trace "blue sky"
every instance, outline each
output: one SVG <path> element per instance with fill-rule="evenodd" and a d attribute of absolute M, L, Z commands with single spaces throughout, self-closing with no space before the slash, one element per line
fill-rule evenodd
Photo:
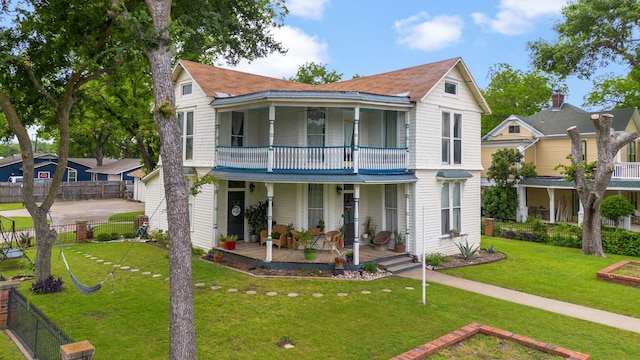
<path fill-rule="evenodd" d="M 526 47 L 527 42 L 539 39 L 554 40 L 556 36 L 551 26 L 562 20 L 560 11 L 568 0 L 395 0 L 286 0 L 290 13 L 286 18 L 284 27 L 273 31 L 276 38 L 290 51 L 285 55 L 275 55 L 249 63 L 244 62 L 236 66 L 238 70 L 280 78 L 293 76 L 300 65 L 310 61 L 326 64 L 327 68 L 343 74 L 343 79 L 349 79 L 355 74 L 366 76 L 460 56 L 468 67 L 478 86 L 484 89 L 489 81 L 487 75 L 491 65 L 505 63 L 524 71 L 530 70 L 530 55 Z M 566 80 L 569 90 L 566 101 L 582 108 L 583 96 L 591 89 L 591 81 L 570 78 Z M 600 74 L 611 73 L 626 75 L 625 67 L 616 66 L 601 70 Z"/>

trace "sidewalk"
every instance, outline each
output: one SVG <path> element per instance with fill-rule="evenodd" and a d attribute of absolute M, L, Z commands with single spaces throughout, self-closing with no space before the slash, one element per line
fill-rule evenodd
<path fill-rule="evenodd" d="M 472 292 L 491 297 L 524 305 L 560 314 L 633 332 L 640 333 L 640 319 L 595 309 L 529 294 L 452 276 L 434 271 L 426 270 L 426 281 L 440 284 Z M 418 269 L 399 274 L 396 276 L 420 280 L 422 280 L 422 269 Z"/>

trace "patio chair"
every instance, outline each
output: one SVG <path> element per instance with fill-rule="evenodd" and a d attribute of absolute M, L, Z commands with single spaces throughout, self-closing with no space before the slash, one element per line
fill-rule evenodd
<path fill-rule="evenodd" d="M 330 231 L 325 233 L 324 236 L 325 236 L 323 241 L 322 250 L 324 250 L 326 244 L 329 244 L 330 250 L 333 250 L 333 246 L 337 247 L 339 239 L 340 231 L 338 230 L 333 230 L 335 231 Z"/>
<path fill-rule="evenodd" d="M 273 225 L 272 230 L 272 237 L 275 232 L 279 234 L 278 238 L 272 238 L 272 244 L 277 245 L 280 250 L 282 245 L 287 245 L 286 225 Z M 262 230 L 260 236 L 260 240 L 261 246 L 267 242 L 268 234 L 268 230 Z"/>
<path fill-rule="evenodd" d="M 291 232 L 292 238 L 292 244 L 290 248 L 288 249 L 295 249 L 297 248 L 299 243 L 298 238 L 298 234 L 300 233 L 296 230 L 292 230 Z"/>
<path fill-rule="evenodd" d="M 374 236 L 373 242 L 374 246 L 374 250 L 386 250 L 387 248 L 387 244 L 391 239 L 393 234 L 389 231 L 382 231 L 378 233 Z"/>

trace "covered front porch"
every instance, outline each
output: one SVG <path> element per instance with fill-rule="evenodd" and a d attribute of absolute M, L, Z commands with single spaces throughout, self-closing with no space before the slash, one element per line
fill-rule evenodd
<path fill-rule="evenodd" d="M 285 246 L 280 249 L 276 246 L 272 246 L 272 261 L 266 262 L 266 248 L 258 243 L 250 243 L 242 241 L 237 241 L 235 250 L 229 250 L 216 247 L 214 249 L 224 252 L 224 256 L 228 257 L 233 260 L 244 262 L 251 266 L 273 269 L 301 269 L 330 271 L 334 270 L 334 260 L 337 255 L 336 252 L 328 249 L 317 251 L 316 259 L 309 261 L 304 260 L 303 249 L 287 249 Z M 402 254 L 387 249 L 377 250 L 371 244 L 361 245 L 359 247 L 360 265 L 356 265 L 352 262 L 348 262 L 343 265 L 346 270 L 352 270 L 359 269 L 361 265 L 370 262 L 379 262 L 383 260 L 398 256 L 407 256 L 406 252 Z M 353 247 L 351 246 L 340 250 L 353 252 Z"/>

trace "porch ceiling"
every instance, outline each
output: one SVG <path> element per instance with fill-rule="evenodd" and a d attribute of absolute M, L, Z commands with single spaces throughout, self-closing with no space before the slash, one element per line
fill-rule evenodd
<path fill-rule="evenodd" d="M 347 174 L 324 173 L 282 173 L 274 172 L 270 173 L 262 172 L 237 171 L 213 169 L 209 172 L 219 179 L 227 180 L 263 182 L 288 183 L 333 183 L 337 184 L 352 183 L 367 183 L 371 184 L 400 183 L 412 183 L 417 181 L 415 174 L 410 172 L 383 174 L 355 174 L 351 173 Z"/>

